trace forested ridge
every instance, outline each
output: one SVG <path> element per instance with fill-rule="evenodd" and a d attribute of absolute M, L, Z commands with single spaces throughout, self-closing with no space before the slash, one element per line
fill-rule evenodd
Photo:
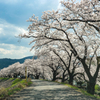
<path fill-rule="evenodd" d="M 14 59 L 6 58 L 0 59 L 0 69 L 3 69 L 4 67 L 8 67 L 8 66 L 13 64 L 17 62 L 23 63 L 25 59 L 32 59 L 32 58 L 36 59 L 38 57 L 34 56 L 29 56 L 19 59 Z"/>

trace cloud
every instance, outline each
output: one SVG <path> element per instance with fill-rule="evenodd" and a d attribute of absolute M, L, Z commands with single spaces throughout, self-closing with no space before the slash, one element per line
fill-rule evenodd
<path fill-rule="evenodd" d="M 0 58 L 14 58 L 12 59 L 27 57 L 25 56 L 30 56 L 34 55 L 34 51 L 33 49 L 30 53 L 29 49 L 30 51 L 30 48 L 21 46 L 17 46 L 10 44 L 6 44 L 2 43 L 1 45 L 0 43 Z M 8 50 L 8 48 L 9 48 L 9 49 Z"/>
<path fill-rule="evenodd" d="M 53 10 L 51 9 L 57 10 L 57 6 L 59 5 L 59 0 L 14 0 L 16 1 L 10 0 L 0 0 L 0 13 L 1 11 L 0 16 L 0 18 L 7 20 L 7 22 L 11 23 L 18 26 L 24 27 L 28 27 L 29 23 L 28 23 L 25 21 L 34 14 L 37 16 L 41 17 L 42 13 L 43 12 L 49 10 Z"/>
<path fill-rule="evenodd" d="M 0 19 L 0 58 L 20 58 L 31 55 L 34 55 L 34 49 L 31 53 L 30 50 L 31 46 L 29 46 L 30 39 L 23 39 L 19 42 L 18 43 L 19 38 L 14 37 L 17 36 L 21 33 L 25 33 L 28 31 L 23 28 L 19 27 L 18 27 L 14 25 L 9 23 L 2 19 Z"/>
<path fill-rule="evenodd" d="M 0 28 L 0 35 L 2 32 L 2 28 Z"/>
<path fill-rule="evenodd" d="M 3 19 L 0 19 L 0 33 L 3 32 L 1 33 L 6 33 L 6 30 L 11 32 L 7 34 L 11 35 L 12 33 L 13 32 L 18 35 L 20 31 L 22 33 L 23 32 L 27 32 L 24 28 L 18 27 L 14 25 L 9 23 Z"/>
<path fill-rule="evenodd" d="M 27 33 L 28 31 L 23 28 L 15 26 L 15 25 L 9 23 L 2 19 L 0 19 L 0 43 L 11 44 L 17 45 L 21 45 L 27 47 L 28 46 L 29 47 L 28 43 L 30 42 L 30 39 L 25 39 L 27 40 L 23 39 L 22 40 L 20 43 L 18 42 L 19 40 L 20 39 L 15 37 L 22 33 Z"/>
<path fill-rule="evenodd" d="M 51 9 L 57 10 L 57 8 L 59 5 L 59 0 L 0 0 L 0 31 L 0 58 L 18 58 L 23 57 L 25 56 L 34 54 L 34 50 L 33 49 L 32 53 L 29 53 L 32 46 L 33 45 L 29 46 L 30 41 L 32 41 L 32 39 L 22 39 L 16 38 L 16 36 L 22 33 L 26 33 L 27 32 L 27 28 L 30 23 L 29 23 L 25 21 L 34 14 L 40 18 L 42 14 L 42 12 L 49 10 L 53 10 Z"/>

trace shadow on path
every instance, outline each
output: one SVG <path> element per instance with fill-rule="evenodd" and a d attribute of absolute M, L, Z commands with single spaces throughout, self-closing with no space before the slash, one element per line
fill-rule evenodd
<path fill-rule="evenodd" d="M 25 89 L 14 95 L 7 99 L 5 100 L 97 100 L 94 98 L 92 98 L 84 95 L 79 92 L 75 91 L 75 90 L 68 87 L 60 84 L 58 83 L 44 81 L 38 80 L 33 80 L 33 82 L 32 86 L 28 87 Z"/>

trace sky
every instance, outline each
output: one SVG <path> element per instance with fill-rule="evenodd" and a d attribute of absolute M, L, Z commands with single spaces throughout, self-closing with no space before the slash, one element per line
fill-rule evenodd
<path fill-rule="evenodd" d="M 34 48 L 31 52 L 30 50 L 32 46 L 33 45 L 29 45 L 29 41 L 30 43 L 31 39 L 19 39 L 18 36 L 19 34 L 24 33 L 27 31 L 27 27 L 32 23 L 25 21 L 27 20 L 34 14 L 39 17 L 41 17 L 43 12 L 49 10 L 56 10 L 61 6 L 59 2 L 61 1 L 59 0 L 0 0 L 0 58 L 8 58 L 17 59 L 22 58 L 28 56 L 33 56 L 34 54 Z"/>

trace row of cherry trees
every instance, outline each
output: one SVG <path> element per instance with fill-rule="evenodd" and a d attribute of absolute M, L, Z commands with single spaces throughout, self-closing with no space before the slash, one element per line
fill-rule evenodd
<path fill-rule="evenodd" d="M 69 57 L 70 58 L 66 58 L 65 54 L 61 56 L 63 57 L 60 57 L 58 53 L 53 50 L 46 50 L 46 52 L 41 51 L 40 54 L 38 51 L 38 56 L 39 58 L 35 60 L 31 59 L 26 59 L 24 63 L 22 64 L 21 64 L 18 62 L 11 65 L 6 68 L 2 69 L 0 72 L 0 77 L 12 77 L 16 78 L 20 76 L 22 78 L 24 77 L 25 79 L 25 69 L 27 66 L 27 73 L 28 73 L 27 75 L 28 77 L 31 76 L 35 78 L 35 79 L 39 79 L 39 78 L 55 81 L 60 79 L 62 82 L 69 81 L 70 84 L 72 84 L 74 79 L 77 79 L 76 75 L 77 77 L 78 73 L 81 77 L 85 76 L 82 74 L 82 70 L 84 72 L 81 66 L 81 70 L 80 71 L 79 67 L 82 65 L 77 61 L 75 61 L 77 60 L 72 58 L 72 53 Z M 73 60 L 73 64 L 70 60 L 72 59 Z M 41 54 L 42 52 L 42 56 L 40 56 Z M 81 73 L 79 72 L 81 71 Z"/>
<path fill-rule="evenodd" d="M 65 1 L 66 0 L 62 1 L 61 2 L 63 8 L 60 9 L 56 11 L 52 10 L 53 11 L 45 11 L 42 16 L 40 20 L 34 14 L 28 21 L 33 23 L 28 27 L 29 31 L 28 33 L 18 35 L 22 38 L 33 38 L 33 40 L 29 44 L 34 43 L 32 49 L 34 48 L 36 51 L 38 53 L 42 51 L 47 51 L 46 47 L 47 49 L 51 51 L 59 58 L 58 63 L 60 60 L 60 66 L 64 66 L 61 68 L 63 69 L 62 74 L 63 72 L 63 79 L 62 81 L 66 80 L 67 77 L 64 77 L 68 74 L 71 80 L 72 78 L 79 74 L 83 76 L 84 73 L 87 78 L 87 92 L 93 94 L 94 94 L 94 89 L 97 79 L 99 71 L 100 66 L 99 62 L 98 64 L 99 65 L 95 64 L 92 65 L 93 60 L 96 61 L 96 56 L 100 55 L 99 54 L 100 36 L 100 1 L 98 0 L 81 0 L 81 2 L 77 2 L 77 3 L 73 0 L 69 0 Z M 75 72 L 76 68 L 80 67 L 79 66 L 79 64 L 81 64 L 83 72 Z M 43 65 L 48 65 L 51 69 L 51 65 L 46 63 Z M 50 58 L 50 59 L 54 61 L 53 58 Z M 53 65 L 55 63 L 51 63 L 53 67 Z M 58 75 L 58 73 L 54 74 L 57 75 Z M 81 68 L 81 67 L 79 68 L 80 70 Z M 91 57 L 90 59 L 88 58 Z M 91 71 L 94 70 L 93 72 Z"/>
<path fill-rule="evenodd" d="M 48 71 L 46 66 L 46 68 L 41 66 L 42 65 L 38 62 L 40 62 L 37 58 L 37 60 L 30 59 L 26 59 L 24 63 L 22 64 L 21 64 L 18 62 L 8 66 L 7 68 L 4 68 L 0 70 L 0 77 L 11 77 L 18 78 L 20 75 L 21 78 L 25 78 L 25 67 L 27 67 L 27 75 L 28 77 L 32 77 L 36 79 L 39 79 L 40 77 L 46 79 L 50 79 L 48 80 L 52 79 L 50 78 L 52 74 L 51 74 L 49 69 Z"/>

